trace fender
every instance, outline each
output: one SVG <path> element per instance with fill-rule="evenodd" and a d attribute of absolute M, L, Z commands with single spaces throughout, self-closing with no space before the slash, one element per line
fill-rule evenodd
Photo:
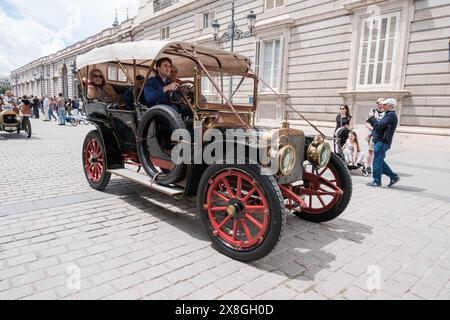
<path fill-rule="evenodd" d="M 93 124 L 100 133 L 102 140 L 106 150 L 106 162 L 109 169 L 120 169 L 124 167 L 122 156 L 122 152 L 119 141 L 113 130 L 104 122 L 100 120 L 87 120 Z"/>

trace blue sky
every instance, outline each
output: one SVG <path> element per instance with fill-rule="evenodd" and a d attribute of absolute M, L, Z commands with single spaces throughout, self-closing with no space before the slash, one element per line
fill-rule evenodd
<path fill-rule="evenodd" d="M 119 21 L 125 20 L 127 8 L 130 8 L 130 16 L 135 16 L 139 0 L 38 0 L 0 0 L 0 74 L 6 74 L 15 69 L 42 56 L 50 54 L 100 31 L 110 26 L 114 20 L 115 11 L 117 7 L 119 15 Z"/>

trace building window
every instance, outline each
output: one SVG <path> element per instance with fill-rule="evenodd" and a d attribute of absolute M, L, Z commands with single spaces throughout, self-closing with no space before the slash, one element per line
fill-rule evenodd
<path fill-rule="evenodd" d="M 179 2 L 179 0 L 154 0 L 153 3 L 153 9 L 155 13 L 159 11 L 163 10 L 173 5 L 174 4 Z"/>
<path fill-rule="evenodd" d="M 281 63 L 282 43 L 281 38 L 276 38 L 278 39 L 266 40 L 257 42 L 256 53 L 256 57 L 259 57 L 255 61 L 255 69 L 260 75 L 263 80 L 272 88 L 278 92 L 280 88 L 281 70 Z M 271 91 L 264 83 L 262 86 L 262 91 Z"/>
<path fill-rule="evenodd" d="M 284 5 L 284 0 L 265 0 L 265 9 L 268 10 L 276 8 L 276 7 L 280 7 Z"/>
<path fill-rule="evenodd" d="M 358 78 L 357 83 L 359 88 L 367 88 L 388 87 L 393 85 L 398 48 L 400 20 L 400 12 L 374 17 L 367 18 L 362 20 L 362 26 L 360 46 L 360 53 L 358 67 Z"/>
<path fill-rule="evenodd" d="M 209 30 L 211 29 L 215 19 L 215 13 L 214 11 L 210 11 L 208 12 L 200 13 L 195 15 L 195 27 L 196 31 Z"/>
<path fill-rule="evenodd" d="M 203 14 L 203 29 L 209 29 L 212 25 L 213 22 L 215 18 L 215 13 L 213 12 L 208 12 Z"/>
<path fill-rule="evenodd" d="M 161 40 L 169 39 L 170 37 L 170 27 L 168 26 L 164 27 L 162 27 L 161 30 Z"/>

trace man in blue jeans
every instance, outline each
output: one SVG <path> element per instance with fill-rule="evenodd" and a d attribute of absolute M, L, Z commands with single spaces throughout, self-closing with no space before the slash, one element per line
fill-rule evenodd
<path fill-rule="evenodd" d="M 385 112 L 385 116 L 380 120 L 378 120 L 374 117 L 370 117 L 367 122 L 370 123 L 373 128 L 374 154 L 373 169 L 373 181 L 367 185 L 373 187 L 381 187 L 382 183 L 382 174 L 388 176 L 391 180 L 388 186 L 391 187 L 400 181 L 400 177 L 395 173 L 392 170 L 385 161 L 386 155 L 391 147 L 394 135 L 398 125 L 398 118 L 395 109 L 397 105 L 397 101 L 391 98 L 381 102 L 381 108 L 382 112 Z"/>

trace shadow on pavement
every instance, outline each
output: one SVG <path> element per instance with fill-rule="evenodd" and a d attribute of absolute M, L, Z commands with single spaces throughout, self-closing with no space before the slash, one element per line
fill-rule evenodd
<path fill-rule="evenodd" d="M 285 233 L 280 245 L 272 254 L 265 258 L 252 264 L 262 270 L 285 276 L 291 279 L 297 278 L 302 276 L 315 281 L 316 274 L 325 269 L 330 269 L 330 264 L 336 260 L 336 256 L 325 250 L 325 247 L 339 241 L 343 244 L 346 242 L 361 243 L 367 236 L 372 234 L 372 227 L 356 222 L 339 218 L 331 222 L 320 224 L 314 224 L 289 216 L 289 228 Z M 338 251 L 334 246 L 333 252 Z"/>
<path fill-rule="evenodd" d="M 329 269 L 329 264 L 335 260 L 336 256 L 328 252 L 325 247 L 339 241 L 343 248 L 350 243 L 362 243 L 366 236 L 372 234 L 372 227 L 361 223 L 340 218 L 324 224 L 314 224 L 301 220 L 290 213 L 287 218 L 287 225 L 279 246 L 266 258 L 249 264 L 254 267 L 265 271 L 286 276 L 292 279 L 302 275 L 314 281 L 316 273 L 324 269 Z M 130 183 L 111 187 L 107 189 L 107 193 L 120 195 L 123 189 L 129 193 L 120 198 L 132 206 L 143 210 L 153 217 L 172 225 L 181 231 L 201 241 L 210 242 L 198 219 L 198 211 L 195 199 L 178 200 L 152 191 L 140 186 Z"/>
<path fill-rule="evenodd" d="M 410 186 L 404 186 L 396 185 L 389 189 L 393 190 L 409 192 L 418 193 L 426 192 L 427 190 L 428 189 L 424 189 Z"/>
<path fill-rule="evenodd" d="M 39 138 L 34 136 L 30 137 L 32 138 L 27 138 L 24 133 L 16 134 L 18 133 L 4 133 L 0 132 L 0 140 L 43 140 Z"/>

